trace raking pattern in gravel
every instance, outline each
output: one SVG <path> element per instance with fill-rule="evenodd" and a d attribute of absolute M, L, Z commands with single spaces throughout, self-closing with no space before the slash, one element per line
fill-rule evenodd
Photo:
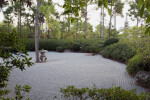
<path fill-rule="evenodd" d="M 18 69 L 14 69 L 11 74 L 9 83 L 8 88 L 12 90 L 13 92 L 13 86 L 14 88 L 16 84 L 21 85 L 22 85 L 26 84 L 31 86 L 32 88 L 31 93 L 30 91 L 29 97 L 33 100 L 51 100 L 55 96 L 60 96 L 60 95 L 59 91 L 62 86 L 64 88 L 69 85 L 73 85 L 80 88 L 83 87 L 93 87 L 94 84 L 98 88 L 107 88 L 112 87 L 112 85 L 116 86 L 120 86 L 125 89 L 137 89 L 138 93 L 142 91 L 146 92 L 146 90 L 134 84 L 134 79 L 127 74 L 126 69 L 126 65 L 107 59 L 106 59 L 99 55 L 93 56 L 86 56 L 86 53 L 64 53 L 48 52 L 46 53 L 48 60 L 46 63 L 37 63 L 33 66 L 29 68 L 28 67 L 25 71 L 21 71 Z M 33 61 L 35 61 L 35 53 L 33 52 L 29 52 L 30 57 L 33 57 Z M 13 93 L 12 93 L 7 96 L 9 96 L 13 95 Z"/>

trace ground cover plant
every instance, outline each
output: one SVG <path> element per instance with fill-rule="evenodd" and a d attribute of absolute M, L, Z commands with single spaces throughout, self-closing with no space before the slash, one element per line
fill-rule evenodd
<path fill-rule="evenodd" d="M 66 88 L 62 88 L 61 87 L 60 92 L 62 95 L 61 97 L 66 99 L 67 100 L 148 100 L 150 99 L 150 95 L 145 93 L 138 94 L 137 95 L 136 90 L 125 90 L 120 87 L 114 87 L 106 89 L 99 89 L 94 86 L 94 87 L 90 89 L 91 88 L 77 88 L 74 86 L 69 86 Z"/>

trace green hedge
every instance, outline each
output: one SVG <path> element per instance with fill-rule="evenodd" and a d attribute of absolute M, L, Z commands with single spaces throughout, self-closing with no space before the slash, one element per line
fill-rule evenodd
<path fill-rule="evenodd" d="M 99 53 L 103 48 L 103 46 L 104 40 L 98 39 L 90 39 L 92 40 L 88 39 L 90 40 L 87 39 L 85 40 L 77 40 L 74 42 L 80 43 L 80 51 L 83 52 L 97 53 Z"/>
<path fill-rule="evenodd" d="M 143 57 L 139 55 L 136 55 L 128 61 L 126 69 L 127 69 L 127 71 L 130 75 L 134 75 L 139 71 L 149 71 L 149 63 L 148 65 L 149 62 L 143 59 Z"/>
<path fill-rule="evenodd" d="M 127 62 L 127 61 L 135 55 L 135 51 L 134 53 L 133 50 L 131 50 L 127 44 L 120 42 L 119 43 L 113 44 L 106 47 L 102 50 L 102 55 L 107 58 L 110 58 L 123 61 Z"/>
<path fill-rule="evenodd" d="M 76 43 L 73 43 L 71 47 L 73 48 L 71 48 L 74 52 L 79 51 L 80 51 L 80 43 L 74 42 Z"/>
<path fill-rule="evenodd" d="M 56 51 L 56 48 L 60 46 L 63 48 L 66 48 L 67 44 L 66 45 L 66 41 L 62 40 L 58 40 L 48 39 L 40 39 L 39 42 L 39 50 L 44 49 L 50 51 Z M 26 43 L 25 46 L 26 44 L 26 49 L 30 51 L 34 51 L 35 50 L 35 46 L 34 39 L 27 39 Z"/>
<path fill-rule="evenodd" d="M 71 41 L 73 42 L 69 42 L 66 40 L 61 40 L 45 39 L 40 39 L 39 42 L 39 48 L 40 50 L 43 49 L 50 51 L 56 51 L 57 46 L 58 47 L 62 47 L 64 49 L 69 49 L 76 52 L 76 51 L 85 52 L 99 53 L 103 48 L 103 45 L 104 41 L 99 39 L 89 39 L 75 40 Z M 26 44 L 26 49 L 30 51 L 34 51 L 35 50 L 35 46 L 34 39 L 27 39 L 26 43 L 25 46 Z"/>
<path fill-rule="evenodd" d="M 115 43 L 118 43 L 119 41 L 119 39 L 117 38 L 112 38 L 108 39 L 105 41 L 103 46 L 105 47 Z"/>
<path fill-rule="evenodd" d="M 64 48 L 60 46 L 56 48 L 56 51 L 59 52 L 63 52 L 64 50 Z"/>

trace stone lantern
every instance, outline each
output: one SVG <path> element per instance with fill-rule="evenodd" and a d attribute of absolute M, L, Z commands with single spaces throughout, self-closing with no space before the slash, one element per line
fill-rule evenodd
<path fill-rule="evenodd" d="M 41 53 L 40 58 L 41 63 L 42 62 L 46 62 L 47 58 L 45 54 L 46 51 L 42 49 L 40 52 Z"/>

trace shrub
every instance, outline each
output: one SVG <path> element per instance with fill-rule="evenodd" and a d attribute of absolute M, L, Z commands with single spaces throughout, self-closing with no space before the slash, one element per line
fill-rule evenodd
<path fill-rule="evenodd" d="M 63 47 L 60 46 L 56 48 L 56 51 L 59 52 L 63 52 L 64 51 Z"/>
<path fill-rule="evenodd" d="M 34 39 L 27 39 L 25 44 L 26 48 L 26 50 L 33 51 L 35 50 L 35 44 Z"/>
<path fill-rule="evenodd" d="M 83 88 L 79 89 L 74 87 L 75 86 L 68 86 L 67 88 L 63 89 L 61 87 L 60 93 L 61 91 L 62 95 L 61 97 L 66 99 L 64 100 L 75 100 L 73 99 L 80 100 L 148 100 L 150 99 L 150 95 L 145 93 L 137 94 L 135 90 L 125 90 L 119 87 L 115 87 L 106 89 L 99 89 L 95 87 L 94 87 L 91 89 L 87 88 Z"/>
<path fill-rule="evenodd" d="M 105 47 L 115 43 L 118 43 L 119 41 L 119 39 L 115 38 L 112 38 L 108 39 L 105 41 L 103 46 Z"/>
<path fill-rule="evenodd" d="M 124 61 L 126 62 L 127 61 L 135 55 L 135 52 L 132 51 L 132 49 L 130 49 L 128 45 L 122 42 L 118 42 L 120 43 L 113 44 L 106 47 L 102 50 L 102 55 L 105 57 L 114 59 Z"/>
<path fill-rule="evenodd" d="M 79 42 L 81 46 L 80 50 L 81 52 L 85 52 L 98 53 L 103 49 L 103 45 L 104 41 L 99 39 L 87 40 L 89 39 L 85 40 L 77 40 L 77 42 Z"/>
<path fill-rule="evenodd" d="M 148 61 L 147 61 L 144 59 L 143 58 L 141 55 L 136 55 L 128 61 L 126 69 L 127 69 L 127 71 L 130 75 L 134 75 L 139 71 L 149 71 L 149 66 Z"/>
<path fill-rule="evenodd" d="M 80 43 L 79 43 L 76 42 L 72 44 L 72 50 L 75 51 L 80 51 Z"/>

